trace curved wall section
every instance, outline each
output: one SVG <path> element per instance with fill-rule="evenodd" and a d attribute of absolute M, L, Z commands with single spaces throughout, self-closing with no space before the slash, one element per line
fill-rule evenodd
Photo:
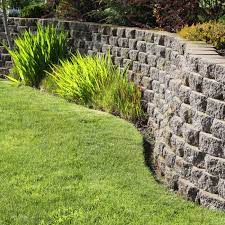
<path fill-rule="evenodd" d="M 218 55 L 213 48 L 202 43 L 195 44 L 183 40 L 173 34 L 151 30 L 146 30 L 88 23 L 73 22 L 50 20 L 38 20 L 44 24 L 52 23 L 68 30 L 70 35 L 70 43 L 73 50 L 79 49 L 82 53 L 95 54 L 103 54 L 109 51 L 113 57 L 114 63 L 123 67 L 130 63 L 129 77 L 144 88 L 144 99 L 149 117 L 149 123 L 153 128 L 156 142 L 154 152 L 158 172 L 170 189 L 177 191 L 190 200 L 197 202 L 206 207 L 225 209 L 225 84 L 225 58 Z M 29 27 L 35 30 L 35 20 L 30 19 L 10 18 L 9 21 L 11 33 L 16 33 Z"/>

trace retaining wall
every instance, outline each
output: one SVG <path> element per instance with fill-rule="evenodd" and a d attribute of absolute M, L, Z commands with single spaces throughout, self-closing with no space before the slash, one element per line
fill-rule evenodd
<path fill-rule="evenodd" d="M 70 22 L 51 20 L 39 20 L 43 25 L 52 23 L 69 31 L 70 35 L 70 43 L 72 50 L 79 49 L 82 53 L 97 54 L 110 52 L 113 58 L 114 63 L 123 67 L 130 62 L 129 78 L 144 87 L 144 98 L 149 118 L 149 123 L 153 128 L 156 142 L 154 152 L 155 160 L 158 172 L 170 189 L 177 191 L 191 200 L 197 202 L 206 207 L 225 209 L 225 84 L 225 58 L 217 54 L 213 47 L 201 43 L 195 44 L 183 40 L 173 34 L 151 30 L 146 30 L 88 23 Z M 10 18 L 9 22 L 11 31 L 13 36 L 29 27 L 35 31 L 35 24 L 37 20 L 29 19 Z"/>

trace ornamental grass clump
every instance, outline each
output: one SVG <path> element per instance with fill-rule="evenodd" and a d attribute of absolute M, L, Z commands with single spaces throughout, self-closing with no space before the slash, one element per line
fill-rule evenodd
<path fill-rule="evenodd" d="M 199 24 L 201 23 L 194 25 L 194 24 L 191 26 L 186 26 L 178 32 L 179 35 L 186 39 L 193 41 L 204 41 L 214 46 L 218 49 L 225 49 L 225 26 L 224 24 L 220 22 L 210 21 L 210 22 Z"/>
<path fill-rule="evenodd" d="M 132 82 L 128 82 L 127 70 L 121 70 L 120 68 L 113 65 L 110 55 L 102 56 L 82 56 L 78 53 L 72 56 L 71 60 L 62 61 L 60 66 L 53 66 L 51 75 L 56 84 L 56 93 L 69 100 L 95 109 L 99 109 L 122 117 L 131 121 L 137 121 L 143 114 L 141 107 L 141 92 L 137 86 Z"/>
<path fill-rule="evenodd" d="M 64 59 L 67 55 L 67 33 L 63 31 L 58 31 L 55 27 L 51 26 L 44 27 L 40 25 L 38 25 L 36 34 L 30 31 L 26 31 L 19 37 L 15 41 L 15 49 L 13 50 L 8 49 L 11 56 L 13 60 L 13 73 L 9 79 L 21 83 L 25 85 L 34 87 L 38 88 L 42 80 L 45 76 L 47 71 L 50 69 L 52 64 L 56 64 L 60 62 L 60 59 Z"/>

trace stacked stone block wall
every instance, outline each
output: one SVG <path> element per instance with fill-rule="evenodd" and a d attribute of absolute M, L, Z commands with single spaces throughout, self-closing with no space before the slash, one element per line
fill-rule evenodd
<path fill-rule="evenodd" d="M 156 166 L 159 174 L 169 188 L 206 207 L 225 209 L 225 58 L 217 54 L 212 46 L 208 46 L 203 43 L 194 43 L 185 41 L 170 33 L 157 31 L 97 24 L 51 20 L 42 20 L 38 21 L 43 24 L 55 24 L 60 28 L 64 27 L 69 33 L 69 39 L 72 51 L 78 50 L 82 53 L 91 54 L 104 54 L 110 52 L 115 64 L 124 67 L 129 65 L 129 78 L 143 87 L 143 96 L 149 117 L 149 123 L 153 128 L 156 142 L 154 152 Z M 30 28 L 35 30 L 37 20 L 12 18 L 9 21 L 11 31 L 14 36 L 25 29 Z"/>

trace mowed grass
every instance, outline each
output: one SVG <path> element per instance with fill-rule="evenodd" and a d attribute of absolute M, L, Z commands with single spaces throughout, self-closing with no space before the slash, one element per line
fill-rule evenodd
<path fill-rule="evenodd" d="M 225 225 L 225 213 L 207 210 L 184 200 L 173 193 L 168 192 L 166 188 L 156 182 L 144 163 L 143 156 L 142 137 L 132 124 L 102 112 L 95 111 L 69 103 L 59 98 L 25 87 L 14 87 L 5 81 L 0 81 L 0 225 L 7 225 L 65 225 L 69 224 L 80 225 L 115 225 L 119 224 L 124 225 L 177 225 Z"/>

